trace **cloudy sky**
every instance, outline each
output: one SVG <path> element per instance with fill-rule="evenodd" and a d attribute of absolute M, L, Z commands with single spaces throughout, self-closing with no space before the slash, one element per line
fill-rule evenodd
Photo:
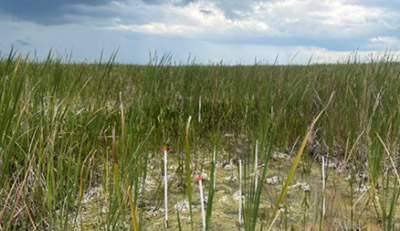
<path fill-rule="evenodd" d="M 148 63 L 150 53 L 160 55 L 169 53 L 177 63 L 186 63 L 189 57 L 197 63 L 207 64 L 221 61 L 227 64 L 235 64 L 273 63 L 276 59 L 280 64 L 307 63 L 310 59 L 314 62 L 333 62 L 344 60 L 355 53 L 362 59 L 368 59 L 389 52 L 395 56 L 400 55 L 400 0 L 247 0 L 113 0 L 0 0 L 0 55 L 4 56 L 13 47 L 24 53 L 36 53 L 39 58 L 45 57 L 50 49 L 57 55 L 71 54 L 74 61 L 99 61 L 102 51 L 105 57 L 109 57 L 112 52 L 118 50 L 117 61 L 123 63 Z"/>

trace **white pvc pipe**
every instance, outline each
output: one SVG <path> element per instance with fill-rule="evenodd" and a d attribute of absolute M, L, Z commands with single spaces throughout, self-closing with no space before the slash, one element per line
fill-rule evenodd
<path fill-rule="evenodd" d="M 201 95 L 199 98 L 199 108 L 198 121 L 200 124 L 201 120 Z"/>
<path fill-rule="evenodd" d="M 207 230 L 206 229 L 205 213 L 204 210 L 204 200 L 203 195 L 202 182 L 202 178 L 200 175 L 198 178 L 199 183 L 200 197 L 202 218 L 203 227 L 203 231 Z"/>
<path fill-rule="evenodd" d="M 322 155 L 322 182 L 323 198 L 323 202 L 322 215 L 325 216 L 325 159 Z"/>
<path fill-rule="evenodd" d="M 165 196 L 165 228 L 168 228 L 168 190 L 167 167 L 167 149 L 168 148 L 164 147 L 164 180 L 165 192 L 164 190 Z"/>
<path fill-rule="evenodd" d="M 245 114 L 245 120 L 247 120 L 248 110 L 248 105 L 246 105 Z"/>
<path fill-rule="evenodd" d="M 242 214 L 241 216 L 242 208 L 242 162 L 239 158 L 239 206 L 238 223 L 240 229 L 241 220 Z"/>
<path fill-rule="evenodd" d="M 274 109 L 272 104 L 271 109 L 271 118 L 275 117 L 274 116 Z"/>

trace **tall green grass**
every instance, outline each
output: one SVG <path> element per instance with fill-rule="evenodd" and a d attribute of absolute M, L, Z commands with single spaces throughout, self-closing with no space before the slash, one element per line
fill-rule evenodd
<path fill-rule="evenodd" d="M 255 65 L 251 66 L 225 66 L 220 64 L 173 66 L 171 57 L 153 58 L 148 66 L 115 64 L 115 54 L 106 61 L 93 64 L 69 62 L 50 53 L 45 61 L 20 57 L 15 50 L 0 59 L 0 228 L 7 230 L 69 230 L 73 226 L 84 226 L 82 201 L 93 188 L 104 188 L 107 197 L 104 201 L 108 213 L 102 224 L 109 230 L 119 230 L 127 224 L 140 230 L 146 225 L 139 205 L 145 201 L 141 192 L 146 186 L 151 154 L 158 153 L 163 144 L 171 147 L 181 171 L 185 163 L 186 192 L 191 204 L 191 165 L 199 166 L 196 150 L 211 152 L 216 137 L 221 137 L 225 134 L 244 135 L 251 140 L 260 140 L 260 160 L 265 164 L 260 172 L 259 183 L 255 189 L 253 181 L 245 179 L 244 226 L 246 230 L 255 230 L 260 218 L 259 206 L 268 189 L 264 184 L 268 171 L 270 155 L 275 151 L 287 151 L 305 132 L 313 119 L 325 106 L 332 92 L 337 93 L 315 127 L 312 141 L 327 145 L 324 152 L 341 160 L 348 158 L 348 165 L 367 169 L 371 188 L 370 195 L 385 230 L 393 230 L 397 206 L 388 204 L 398 201 L 398 183 L 391 171 L 386 175 L 381 173 L 382 166 L 386 166 L 387 149 L 392 155 L 398 153 L 400 89 L 400 64 L 391 61 L 389 57 L 369 63 L 328 64 L 300 66 Z M 225 147 L 233 159 L 239 156 L 245 163 L 245 176 L 250 174 L 253 155 L 236 152 L 234 147 Z M 209 189 L 209 202 L 207 208 L 207 229 L 211 221 L 214 191 Z M 198 100 L 201 95 L 201 123 L 192 122 L 187 130 L 187 118 L 199 114 Z M 383 191 L 375 189 L 377 182 L 385 182 Z M 348 144 L 352 146 L 350 154 L 346 152 Z"/>

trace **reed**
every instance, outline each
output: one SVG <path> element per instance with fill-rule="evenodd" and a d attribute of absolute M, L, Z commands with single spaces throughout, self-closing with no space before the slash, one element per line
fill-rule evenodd
<path fill-rule="evenodd" d="M 317 220 L 321 219 L 321 229 L 342 225 L 354 230 L 369 216 L 379 221 L 377 226 L 384 230 L 394 230 L 399 220 L 398 214 L 399 180 L 396 157 L 399 150 L 400 118 L 399 114 L 400 65 L 387 57 L 367 63 L 356 62 L 300 66 L 293 65 L 283 66 L 276 65 L 228 66 L 218 63 L 207 65 L 175 65 L 170 54 L 160 57 L 152 56 L 149 65 L 123 65 L 115 62 L 116 52 L 107 60 L 103 59 L 93 64 L 71 62 L 50 52 L 45 60 L 23 58 L 14 50 L 0 59 L 0 230 L 58 230 L 87 229 L 91 226 L 95 229 L 118 230 L 122 229 L 147 230 L 155 224 L 148 221 L 148 208 L 154 208 L 155 219 L 164 219 L 157 211 L 162 207 L 163 189 L 170 188 L 168 200 L 170 205 L 182 194 L 189 200 L 190 229 L 181 212 L 175 216 L 175 211 L 169 209 L 171 224 L 178 218 L 180 230 L 195 229 L 192 204 L 192 171 L 210 172 L 210 180 L 203 181 L 208 200 L 205 210 L 206 230 L 214 228 L 220 208 L 214 204 L 225 184 L 218 176 L 225 170 L 216 171 L 217 161 L 242 161 L 242 226 L 246 230 L 293 227 L 298 230 L 297 214 L 316 217 L 311 228 L 318 229 Z M 310 154 L 307 164 L 312 169 L 314 157 L 321 155 L 335 157 L 342 166 L 339 180 L 326 182 L 326 210 L 327 222 L 322 223 L 320 209 L 322 203 L 318 196 L 308 198 L 309 206 L 302 206 L 307 211 L 292 211 L 291 198 L 285 199 L 289 185 L 296 179 L 295 170 L 305 153 Z M 293 149 L 298 151 L 283 187 L 276 199 L 274 186 L 265 186 L 266 177 L 283 163 L 270 163 L 270 156 L 277 151 L 290 154 Z M 157 154 L 161 145 L 169 147 L 168 157 L 171 169 L 178 162 L 174 182 L 157 181 L 152 185 L 162 159 Z M 349 218 L 337 214 L 348 214 L 339 206 L 332 206 L 331 184 L 340 182 L 350 173 L 349 189 L 339 193 L 344 204 L 350 203 Z M 172 191 L 171 184 L 179 183 L 179 176 L 186 192 Z M 363 183 L 370 187 L 368 193 L 358 194 L 353 191 Z M 358 179 L 359 171 L 368 174 L 366 183 Z M 338 173 L 325 169 L 325 175 Z M 191 116 L 196 115 L 196 123 L 191 123 Z M 96 223 L 86 224 L 96 216 Z M 320 150 L 314 149 L 314 144 L 320 144 Z M 304 141 L 297 145 L 300 136 Z M 285 211 L 278 210 L 283 204 Z M 212 159 L 208 165 L 205 159 Z"/>
<path fill-rule="evenodd" d="M 191 229 L 193 230 L 192 201 L 192 196 L 191 177 L 191 166 L 190 168 L 191 160 L 190 155 L 189 136 L 189 132 L 190 126 L 191 116 L 189 116 L 188 121 L 186 126 L 185 145 L 185 162 L 186 182 L 186 191 L 189 203 L 189 211 L 190 217 Z"/>
<path fill-rule="evenodd" d="M 294 161 L 291 169 L 283 187 L 280 195 L 278 200 L 277 201 L 272 217 L 275 217 L 279 209 L 280 204 L 281 204 L 286 193 L 290 183 L 293 178 L 295 171 L 303 153 L 306 144 L 316 123 L 322 114 L 326 109 L 329 105 L 334 96 L 334 92 L 333 92 L 330 97 L 328 102 L 321 112 L 320 112 L 312 122 L 309 128 L 297 154 Z"/>
<path fill-rule="evenodd" d="M 210 174 L 211 178 L 209 184 L 208 196 L 207 200 L 206 213 L 206 230 L 210 230 L 210 225 L 212 216 L 213 206 L 213 202 L 215 193 L 216 179 L 216 148 L 214 145 L 212 156 L 212 160 L 210 170 Z"/>

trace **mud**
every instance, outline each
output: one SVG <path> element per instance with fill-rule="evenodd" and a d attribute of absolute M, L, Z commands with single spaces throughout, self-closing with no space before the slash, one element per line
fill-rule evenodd
<path fill-rule="evenodd" d="M 324 194 L 322 190 L 321 163 L 314 160 L 307 160 L 303 158 L 290 185 L 284 202 L 271 230 L 284 230 L 292 227 L 296 230 L 319 230 L 320 225 L 326 229 L 348 230 L 351 226 L 360 228 L 364 230 L 381 230 L 381 225 L 371 198 L 367 179 L 357 176 L 351 190 L 349 182 L 350 178 L 348 173 L 339 171 L 339 164 L 332 164 L 326 167 L 326 189 Z M 237 167 L 234 163 L 221 161 L 217 163 L 216 174 L 216 185 L 211 219 L 210 230 L 237 230 L 239 190 L 238 171 Z M 152 162 L 144 189 L 139 194 L 137 208 L 137 215 L 143 230 L 164 230 L 164 209 L 163 184 L 160 163 Z M 267 167 L 267 175 L 263 186 L 257 226 L 258 231 L 262 226 L 265 231 L 273 219 L 271 215 L 291 167 L 292 159 L 288 154 L 274 153 Z M 85 193 L 78 216 L 70 223 L 74 230 L 106 230 L 107 216 L 106 198 L 103 188 L 92 188 Z M 168 205 L 170 230 L 178 230 L 178 223 L 177 210 L 179 213 L 179 217 L 182 230 L 190 230 L 189 204 L 183 188 L 185 178 L 174 173 L 178 166 L 170 163 L 168 176 L 169 184 L 169 198 Z M 206 200 L 210 184 L 210 169 L 197 170 L 193 169 L 192 193 L 193 223 L 194 230 L 202 230 L 199 192 L 197 176 L 201 174 L 204 180 L 203 184 Z M 129 215 L 124 220 L 123 226 L 128 229 L 131 223 Z M 322 218 L 322 202 L 325 194 L 326 213 Z M 399 224 L 399 217 L 395 217 L 393 224 Z M 255 174 L 248 174 L 248 181 Z M 206 165 L 211 161 L 207 160 L 202 164 Z M 351 222 L 351 213 L 353 213 L 353 222 Z M 262 164 L 257 171 L 262 171 Z M 246 202 L 246 194 L 242 199 Z M 352 196 L 353 203 L 349 202 Z"/>

